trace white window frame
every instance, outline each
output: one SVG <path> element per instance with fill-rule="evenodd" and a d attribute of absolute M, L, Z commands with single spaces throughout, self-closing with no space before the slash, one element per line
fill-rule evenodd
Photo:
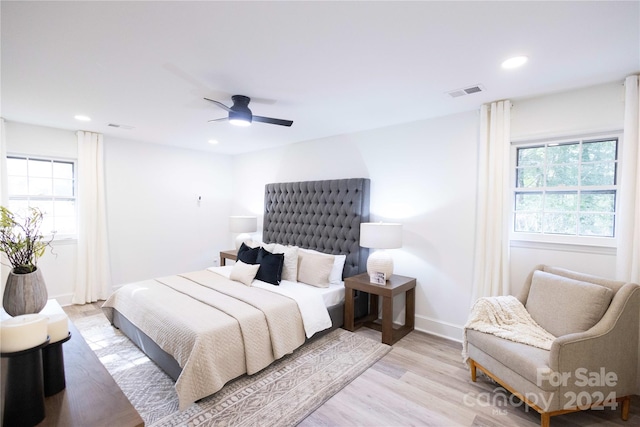
<path fill-rule="evenodd" d="M 49 238 L 54 237 L 53 244 L 76 241 L 78 230 L 78 197 L 77 174 L 78 170 L 77 159 L 51 156 L 45 155 L 38 155 L 19 153 L 7 153 L 6 158 L 18 158 L 30 160 L 34 160 L 69 163 L 73 163 L 73 196 L 58 197 L 65 200 L 74 199 L 76 226 L 76 234 L 62 234 L 57 232 L 53 235 L 48 231 L 42 230 L 44 238 Z M 56 200 L 56 196 L 34 196 L 27 194 L 26 195 L 20 194 L 21 195 L 12 194 L 7 188 L 8 192 L 7 197 L 9 200 L 13 199 L 32 200 L 45 199 Z"/>
<path fill-rule="evenodd" d="M 509 224 L 511 246 L 524 247 L 546 247 L 556 245 L 570 246 L 576 249 L 580 247 L 590 247 L 613 248 L 617 247 L 617 218 L 619 206 L 619 198 L 621 160 L 620 155 L 623 142 L 623 131 L 618 131 L 603 132 L 560 136 L 551 136 L 542 138 L 511 141 L 510 166 L 510 187 Z M 517 182 L 516 170 L 517 166 L 517 154 L 518 148 L 533 147 L 548 144 L 561 144 L 579 141 L 603 140 L 617 138 L 617 162 L 615 184 L 616 198 L 614 216 L 614 237 L 583 236 L 519 232 L 515 231 L 514 219 L 515 215 L 515 194 L 522 189 L 516 186 Z M 577 188 L 593 191 L 594 188 L 577 186 Z"/>

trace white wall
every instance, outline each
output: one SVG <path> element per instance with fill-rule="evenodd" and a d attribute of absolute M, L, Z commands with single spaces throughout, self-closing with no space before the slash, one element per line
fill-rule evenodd
<path fill-rule="evenodd" d="M 622 130 L 624 119 L 624 87 L 620 82 L 585 88 L 578 90 L 528 99 L 514 100 L 511 115 L 511 130 L 512 140 L 521 141 L 546 137 L 579 135 L 591 132 L 614 131 Z M 512 292 L 517 293 L 529 272 L 538 264 L 548 264 L 611 278 L 615 278 L 615 249 L 580 246 L 540 244 L 529 245 L 515 244 L 511 248 L 511 276 Z"/>
<path fill-rule="evenodd" d="M 371 179 L 371 220 L 399 221 L 403 223 L 403 249 L 392 250 L 396 273 L 417 278 L 416 305 L 416 328 L 461 340 L 461 326 L 466 320 L 470 303 L 473 261 L 476 191 L 475 184 L 477 157 L 478 113 L 471 112 L 439 118 L 296 144 L 276 149 L 261 151 L 234 157 L 233 178 L 234 208 L 240 213 L 262 214 L 265 183 L 362 177 Z M 396 321 L 403 322 L 403 295 L 394 304 Z"/>
<path fill-rule="evenodd" d="M 624 118 L 624 88 L 622 79 L 618 82 L 584 88 L 572 91 L 525 99 L 514 99 L 511 114 L 511 139 L 516 141 L 549 136 L 559 136 L 580 134 L 592 132 L 618 130 L 622 129 Z"/>
<path fill-rule="evenodd" d="M 231 203 L 231 157 L 113 138 L 105 136 L 105 162 L 106 198 L 112 275 L 114 287 L 132 281 L 205 268 L 217 262 L 219 250 L 229 249 L 228 219 Z M 7 153 L 38 155 L 77 159 L 77 140 L 74 131 L 56 129 L 6 121 Z M 48 252 L 39 262 L 47 285 L 49 297 L 57 299 L 62 304 L 70 304 L 75 284 L 77 244 L 75 240 L 54 243 L 55 256 Z M 3 277 L 1 281 L 3 287 L 7 279 Z"/>
<path fill-rule="evenodd" d="M 228 217 L 230 213 L 231 187 L 231 157 L 224 155 L 218 155 L 127 140 L 108 138 L 105 143 L 105 165 L 108 227 L 113 281 L 116 286 L 133 281 L 200 269 L 213 265 L 218 258 L 219 250 L 229 249 Z"/>

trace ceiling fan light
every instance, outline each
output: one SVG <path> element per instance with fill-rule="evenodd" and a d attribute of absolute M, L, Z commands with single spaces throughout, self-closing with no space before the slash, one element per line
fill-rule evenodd
<path fill-rule="evenodd" d="M 232 96 L 233 105 L 229 107 L 218 101 L 204 97 L 204 99 L 213 103 L 229 113 L 227 118 L 209 120 L 209 122 L 214 122 L 223 120 L 227 120 L 234 125 L 248 127 L 254 120 L 258 122 L 283 126 L 290 127 L 293 123 L 293 121 L 260 116 L 254 116 L 248 106 L 251 98 L 241 95 Z"/>
<path fill-rule="evenodd" d="M 246 127 L 251 125 L 252 119 L 252 114 L 250 110 L 246 107 L 242 108 L 238 108 L 234 105 L 229 113 L 229 117 L 228 118 L 230 123 L 234 125 L 239 126 Z"/>
<path fill-rule="evenodd" d="M 244 118 L 230 118 L 229 121 L 232 125 L 243 127 L 247 127 L 251 125 L 251 121 L 248 120 Z"/>

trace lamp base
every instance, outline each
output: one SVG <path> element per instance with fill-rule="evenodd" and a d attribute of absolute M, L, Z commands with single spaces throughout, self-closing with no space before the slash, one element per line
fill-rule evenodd
<path fill-rule="evenodd" d="M 247 244 L 252 241 L 251 236 L 247 233 L 241 233 L 236 237 L 235 242 L 236 249 L 239 249 L 243 243 Z"/>
<path fill-rule="evenodd" d="M 369 255 L 367 262 L 367 272 L 370 276 L 373 273 L 380 272 L 384 273 L 387 280 L 390 278 L 393 273 L 393 260 L 390 254 L 383 250 L 378 250 Z"/>

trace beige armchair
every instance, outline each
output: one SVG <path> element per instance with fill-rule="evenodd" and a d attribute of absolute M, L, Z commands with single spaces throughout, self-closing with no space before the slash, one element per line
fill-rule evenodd
<path fill-rule="evenodd" d="M 540 265 L 536 267 L 529 276 L 518 299 L 525 307 L 535 322 L 556 337 L 548 350 L 500 338 L 494 335 L 469 329 L 465 330 L 472 381 L 476 382 L 476 370 L 479 369 L 541 414 L 541 427 L 549 427 L 551 416 L 604 406 L 614 410 L 620 402 L 623 421 L 629 418 L 630 396 L 635 392 L 637 378 L 640 305 L 640 285 L 615 281 L 554 267 Z"/>

